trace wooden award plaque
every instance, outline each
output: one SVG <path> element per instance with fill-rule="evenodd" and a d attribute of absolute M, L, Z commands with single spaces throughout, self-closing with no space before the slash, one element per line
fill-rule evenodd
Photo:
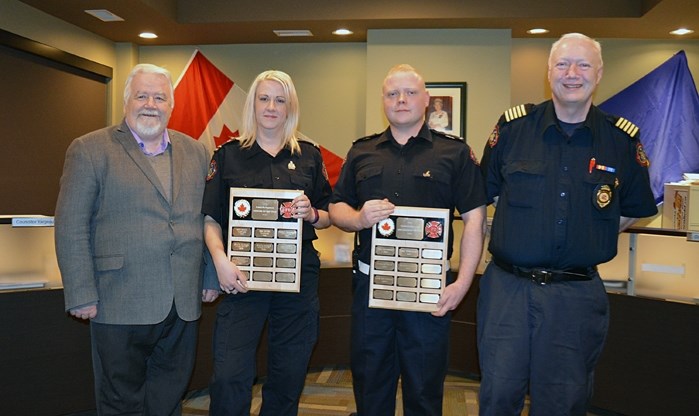
<path fill-rule="evenodd" d="M 299 190 L 255 189 L 247 188 L 230 188 L 230 201 L 228 243 L 228 257 L 248 278 L 247 287 L 252 290 L 290 292 L 299 292 L 301 275 L 302 219 L 292 218 L 292 200 L 304 192 Z"/>
<path fill-rule="evenodd" d="M 394 213 L 387 219 L 375 224 L 372 230 L 372 245 L 371 250 L 369 307 L 414 311 L 432 312 L 437 310 L 437 305 L 446 284 L 446 274 L 449 264 L 447 257 L 450 212 L 446 209 L 407 207 L 396 207 Z"/>

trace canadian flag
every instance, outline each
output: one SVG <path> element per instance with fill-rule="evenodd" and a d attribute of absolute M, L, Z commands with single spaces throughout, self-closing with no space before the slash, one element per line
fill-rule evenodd
<path fill-rule="evenodd" d="M 245 99 L 247 94 L 205 57 L 200 51 L 196 50 L 175 85 L 175 106 L 168 125 L 169 128 L 182 132 L 205 143 L 211 154 L 219 146 L 234 137 L 238 137 Z M 341 157 L 320 146 L 321 152 L 328 174 L 330 185 L 334 186 L 339 176 L 343 161 Z M 307 140 L 311 140 L 303 136 Z"/>

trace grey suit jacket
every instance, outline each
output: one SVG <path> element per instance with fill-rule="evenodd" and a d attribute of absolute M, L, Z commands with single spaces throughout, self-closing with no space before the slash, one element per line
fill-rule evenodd
<path fill-rule="evenodd" d="M 67 151 L 55 216 L 55 243 L 64 289 L 66 310 L 98 301 L 96 322 L 114 324 L 152 324 L 160 322 L 167 316 L 174 302 L 179 316 L 188 322 L 197 319 L 201 311 L 203 220 L 201 208 L 209 157 L 204 145 L 183 134 L 169 130 L 172 153 L 172 203 L 167 201 L 162 185 L 150 163 L 140 149 L 126 124 L 108 127 L 74 139 Z"/>

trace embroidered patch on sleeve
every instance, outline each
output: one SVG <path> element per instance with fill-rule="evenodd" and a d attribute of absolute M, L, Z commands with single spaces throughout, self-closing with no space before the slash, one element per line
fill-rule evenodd
<path fill-rule="evenodd" d="M 211 160 L 208 172 L 206 179 L 207 182 L 211 180 L 216 176 L 217 172 L 217 164 L 215 160 Z"/>
<path fill-rule="evenodd" d="M 500 126 L 496 125 L 490 135 L 488 139 L 488 145 L 492 148 L 497 144 L 499 137 L 499 127 Z"/>
<path fill-rule="evenodd" d="M 642 166 L 646 168 L 650 166 L 650 162 L 647 156 L 641 143 L 642 142 L 637 142 L 636 147 L 636 159 L 638 163 Z"/>

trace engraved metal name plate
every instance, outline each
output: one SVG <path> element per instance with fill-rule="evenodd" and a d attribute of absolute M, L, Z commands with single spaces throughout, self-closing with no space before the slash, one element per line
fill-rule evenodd
<path fill-rule="evenodd" d="M 250 264 L 251 258 L 246 256 L 231 256 L 229 260 L 238 266 L 249 266 Z"/>
<path fill-rule="evenodd" d="M 297 190 L 254 189 L 247 188 L 230 188 L 230 205 L 228 239 L 228 257 L 248 278 L 247 287 L 252 290 L 291 292 L 299 292 L 300 288 L 301 244 L 303 220 L 292 218 L 293 209 L 291 201 L 304 192 Z"/>
<path fill-rule="evenodd" d="M 397 207 L 391 217 L 378 223 L 373 227 L 370 272 L 370 292 L 369 307 L 428 312 L 436 311 L 438 302 L 446 285 L 446 272 L 449 268 L 447 254 L 450 220 L 449 210 L 413 207 Z"/>
<path fill-rule="evenodd" d="M 274 236 L 274 232 L 275 230 L 271 228 L 257 228 L 255 231 L 255 237 L 260 238 L 273 238 Z"/>
<path fill-rule="evenodd" d="M 253 220 L 268 221 L 275 221 L 279 216 L 278 210 L 279 206 L 279 201 L 275 200 L 267 199 L 253 199 L 252 204 L 252 212 L 251 216 Z"/>
<path fill-rule="evenodd" d="M 396 248 L 392 246 L 376 246 L 375 248 L 375 252 L 377 255 L 384 256 L 394 256 Z"/>
<path fill-rule="evenodd" d="M 251 235 L 251 228 L 243 227 L 233 227 L 232 230 L 232 236 L 237 237 L 250 237 Z"/>

